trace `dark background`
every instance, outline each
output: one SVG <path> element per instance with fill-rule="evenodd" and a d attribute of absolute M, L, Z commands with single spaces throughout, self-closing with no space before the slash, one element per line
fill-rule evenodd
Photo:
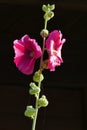
<path fill-rule="evenodd" d="M 34 98 L 28 94 L 29 84 L 32 80 L 33 75 L 29 76 L 24 75 L 20 72 L 18 70 L 13 62 L 14 55 L 13 44 L 14 39 L 20 39 L 23 35 L 28 34 L 31 38 L 35 38 L 40 45 L 42 44 L 42 40 L 39 34 L 44 25 L 43 24 L 43 13 L 41 9 L 42 4 L 56 4 L 55 13 L 55 17 L 49 21 L 48 26 L 48 31 L 52 31 L 55 29 L 61 30 L 65 39 L 66 37 L 66 42 L 63 47 L 62 51 L 62 55 L 64 62 L 60 67 L 56 68 L 56 72 L 49 72 L 49 70 L 45 71 L 44 72 L 45 79 L 42 84 L 42 91 L 41 93 L 46 95 L 49 101 L 49 106 L 46 108 L 40 110 L 37 122 L 37 128 L 35 129 L 42 130 L 54 130 L 52 129 L 61 130 L 87 130 L 87 35 L 87 0 L 56 0 L 52 1 L 47 0 L 39 1 L 41 0 L 33 1 L 35 0 L 29 1 L 25 0 L 19 1 L 21 0 L 9 1 L 4 0 L 0 2 L 0 130 L 26 130 L 30 129 L 31 130 L 32 120 L 28 119 L 29 118 L 24 117 L 24 112 L 26 105 L 30 105 L 34 103 Z M 38 63 L 37 66 L 38 68 Z"/>

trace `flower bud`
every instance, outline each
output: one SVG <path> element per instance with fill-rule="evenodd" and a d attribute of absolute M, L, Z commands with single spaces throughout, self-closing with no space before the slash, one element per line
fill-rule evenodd
<path fill-rule="evenodd" d="M 42 8 L 43 11 L 46 12 L 48 11 L 48 7 L 45 5 L 43 5 Z"/>
<path fill-rule="evenodd" d="M 48 11 L 50 12 L 45 13 L 44 18 L 45 19 L 48 21 L 49 20 L 53 17 L 54 17 L 54 12 L 52 11 Z"/>
<path fill-rule="evenodd" d="M 48 5 L 43 5 L 42 8 L 43 11 L 46 12 L 50 11 L 55 9 L 55 5 L 53 4 L 54 5 L 46 4 Z"/>
<path fill-rule="evenodd" d="M 46 107 L 48 105 L 48 101 L 45 95 L 43 95 L 38 101 L 38 107 Z"/>
<path fill-rule="evenodd" d="M 40 92 L 40 88 L 38 86 L 37 87 L 35 83 L 31 82 L 30 84 L 31 90 L 30 88 L 29 92 L 31 95 L 35 95 L 35 96 Z"/>
<path fill-rule="evenodd" d="M 40 72 L 40 70 L 36 71 L 33 77 L 33 81 L 38 82 L 42 81 L 44 78 L 43 74 Z"/>
<path fill-rule="evenodd" d="M 34 108 L 32 107 L 34 106 L 27 106 L 25 111 L 24 114 L 25 116 L 30 117 L 33 119 L 34 118 L 36 113 L 36 109 Z"/>
<path fill-rule="evenodd" d="M 49 31 L 47 29 L 43 29 L 40 33 L 40 34 L 42 37 L 43 38 L 48 36 L 49 35 Z"/>
<path fill-rule="evenodd" d="M 54 10 L 55 8 L 55 4 L 51 5 L 49 5 L 50 10 Z"/>

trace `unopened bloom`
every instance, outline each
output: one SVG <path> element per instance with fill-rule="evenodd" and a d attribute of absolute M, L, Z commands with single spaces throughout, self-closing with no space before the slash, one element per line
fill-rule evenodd
<path fill-rule="evenodd" d="M 63 60 L 61 56 L 61 51 L 63 44 L 65 41 L 65 39 L 62 39 L 62 35 L 61 31 L 55 30 L 53 31 L 49 34 L 48 40 L 47 38 L 46 43 L 46 49 L 47 49 L 49 53 L 48 66 L 47 66 L 49 70 L 50 68 L 50 71 L 55 71 L 55 67 L 58 66 L 62 65 L 60 64 L 63 63 Z"/>
<path fill-rule="evenodd" d="M 20 40 L 16 40 L 13 42 L 14 44 L 13 46 L 15 53 L 14 61 L 18 69 L 23 73 L 28 75 L 33 73 L 34 67 L 35 62 L 37 58 L 41 57 L 42 53 L 40 46 L 38 44 L 35 39 L 31 39 L 28 35 L 24 35 Z"/>

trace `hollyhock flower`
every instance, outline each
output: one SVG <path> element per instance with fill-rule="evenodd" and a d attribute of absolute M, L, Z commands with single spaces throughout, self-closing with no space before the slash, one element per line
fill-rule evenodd
<path fill-rule="evenodd" d="M 39 46 L 35 40 L 36 39 L 31 39 L 28 35 L 24 35 L 20 40 L 16 40 L 12 43 L 14 44 L 13 46 L 15 53 L 14 61 L 18 69 L 23 73 L 28 75 L 33 73 L 34 67 L 34 66 L 36 59 L 40 57 L 42 53 L 40 46 Z"/>
<path fill-rule="evenodd" d="M 62 65 L 60 64 L 63 63 L 63 60 L 61 56 L 61 51 L 63 44 L 65 41 L 65 39 L 62 39 L 62 35 L 61 31 L 55 30 L 53 31 L 49 34 L 48 40 L 47 38 L 46 43 L 46 49 L 48 50 L 49 54 L 48 65 L 48 69 L 50 69 L 50 71 L 55 71 L 55 67 L 58 66 Z"/>

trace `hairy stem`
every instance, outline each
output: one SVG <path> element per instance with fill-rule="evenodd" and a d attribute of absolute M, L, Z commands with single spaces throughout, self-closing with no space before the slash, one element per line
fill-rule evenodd
<path fill-rule="evenodd" d="M 34 119 L 33 118 L 32 130 L 35 130 L 37 117 L 38 113 L 38 101 L 40 93 L 39 92 L 36 99 L 35 110 L 36 108 L 36 113 Z M 39 89 L 41 85 L 41 80 L 38 84 Z"/>
<path fill-rule="evenodd" d="M 38 112 L 38 101 L 40 93 L 39 92 L 36 99 L 35 110 L 36 108 L 36 113 L 34 119 L 33 118 L 32 130 L 35 130 L 37 118 Z M 43 67 L 42 69 L 43 61 L 43 57 L 44 53 L 45 43 L 46 38 L 44 36 L 43 40 L 42 53 L 41 59 L 40 62 L 40 70 L 42 74 Z M 47 20 L 45 20 L 44 29 L 48 28 L 47 27 Z M 39 81 L 38 86 L 40 89 L 41 85 L 41 81 Z"/>
<path fill-rule="evenodd" d="M 40 62 L 40 69 L 41 73 L 43 69 L 42 67 L 43 63 L 43 58 L 45 47 L 45 45 L 46 37 L 43 37 L 43 43 L 42 50 L 42 54 Z M 44 25 L 44 29 L 48 28 L 47 27 L 47 20 L 45 18 Z"/>

